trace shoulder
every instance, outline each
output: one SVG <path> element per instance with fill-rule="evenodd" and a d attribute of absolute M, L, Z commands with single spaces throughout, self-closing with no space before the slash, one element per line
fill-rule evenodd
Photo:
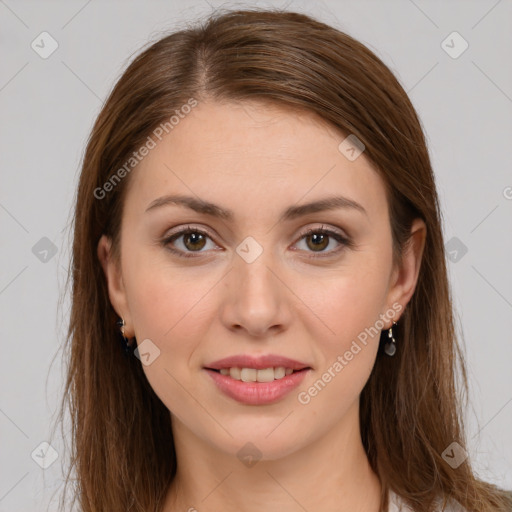
<path fill-rule="evenodd" d="M 389 491 L 389 505 L 388 512 L 414 512 L 414 510 L 407 506 L 401 498 L 397 494 L 392 491 Z M 443 508 L 441 499 L 438 499 L 437 504 L 436 512 L 466 512 L 468 511 L 455 501 L 450 500 L 448 504 Z"/>

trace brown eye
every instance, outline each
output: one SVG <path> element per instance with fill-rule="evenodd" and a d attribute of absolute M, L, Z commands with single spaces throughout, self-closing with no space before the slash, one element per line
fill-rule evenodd
<path fill-rule="evenodd" d="M 332 256 L 337 254 L 346 247 L 351 247 L 352 243 L 350 239 L 335 231 L 323 228 L 316 229 L 310 229 L 300 238 L 300 242 L 304 241 L 306 248 L 301 250 L 311 253 L 316 253 L 309 256 L 313 258 L 318 257 L 325 257 Z M 325 250 L 331 245 L 333 239 L 337 245 L 329 250 Z"/>
<path fill-rule="evenodd" d="M 306 236 L 307 243 L 308 247 L 315 251 L 323 251 L 329 244 L 329 236 L 323 233 L 315 233 Z"/>
<path fill-rule="evenodd" d="M 188 257 L 193 257 L 197 255 L 198 256 L 207 251 L 203 250 L 206 246 L 209 239 L 211 242 L 211 237 L 205 232 L 196 228 L 188 227 L 167 237 L 162 240 L 162 245 L 175 254 L 179 256 Z"/>
<path fill-rule="evenodd" d="M 192 251 L 201 250 L 205 245 L 206 241 L 205 237 L 202 233 L 196 232 L 192 232 L 183 235 L 183 243 L 186 248 Z"/>
<path fill-rule="evenodd" d="M 307 253 L 310 253 L 309 258 L 334 256 L 346 247 L 352 247 L 352 243 L 350 239 L 333 230 L 325 229 L 323 227 L 318 229 L 311 229 L 301 236 L 300 242 L 305 241 L 306 248 L 300 248 Z M 208 241 L 213 242 L 209 234 L 197 228 L 194 228 L 190 226 L 163 239 L 161 244 L 173 253 L 181 257 L 190 257 L 199 256 L 203 253 L 208 253 L 207 246 Z M 338 246 L 326 251 L 332 244 L 333 239 Z"/>

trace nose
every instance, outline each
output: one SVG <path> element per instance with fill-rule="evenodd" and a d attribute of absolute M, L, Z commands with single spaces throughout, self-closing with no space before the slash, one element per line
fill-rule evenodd
<path fill-rule="evenodd" d="M 249 263 L 241 257 L 236 256 L 231 270 L 225 279 L 224 298 L 220 313 L 222 322 L 231 331 L 244 330 L 249 336 L 257 338 L 265 338 L 288 328 L 291 318 L 290 299 L 293 295 L 286 286 L 284 278 L 271 260 L 271 251 L 264 251 L 256 260 Z"/>

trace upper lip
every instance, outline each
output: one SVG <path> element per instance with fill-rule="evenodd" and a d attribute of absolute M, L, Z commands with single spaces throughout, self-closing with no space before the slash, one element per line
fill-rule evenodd
<path fill-rule="evenodd" d="M 231 367 L 262 369 L 273 367 L 281 367 L 290 368 L 294 370 L 300 370 L 306 368 L 311 368 L 308 364 L 282 356 L 271 354 L 254 356 L 246 354 L 241 355 L 235 355 L 224 358 L 205 365 L 205 368 L 219 370 L 225 368 L 233 368 Z"/>

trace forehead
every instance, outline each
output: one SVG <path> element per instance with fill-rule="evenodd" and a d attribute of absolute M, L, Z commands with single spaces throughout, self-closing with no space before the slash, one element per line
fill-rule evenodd
<path fill-rule="evenodd" d="M 363 204 L 369 215 L 381 215 L 386 206 L 384 182 L 363 154 L 352 162 L 340 152 L 339 145 L 347 136 L 314 114 L 257 102 L 231 103 L 204 102 L 199 104 L 158 140 L 154 137 L 156 145 L 131 173 L 131 183 L 126 200 L 139 210 L 143 210 L 158 196 L 180 192 L 227 206 L 242 216 L 254 215 L 254 208 L 281 211 L 284 204 L 307 202 L 333 194 L 341 194 Z"/>

